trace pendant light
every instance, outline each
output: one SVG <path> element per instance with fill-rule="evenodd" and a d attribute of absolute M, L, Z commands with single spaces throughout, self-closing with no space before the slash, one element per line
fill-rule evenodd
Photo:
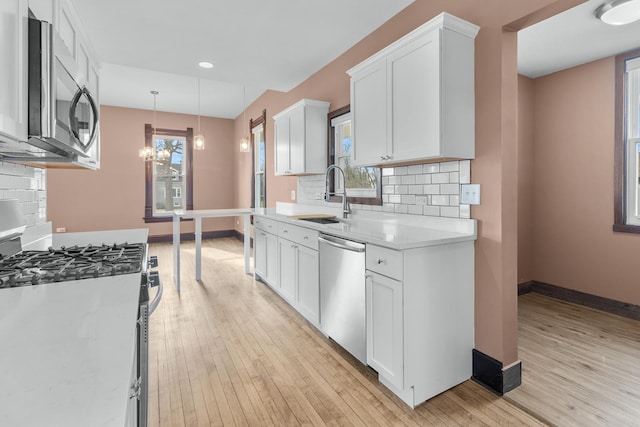
<path fill-rule="evenodd" d="M 152 161 L 155 156 L 155 150 L 153 146 L 153 135 L 155 135 L 156 129 L 155 124 L 156 126 L 156 97 L 160 92 L 153 90 L 149 92 L 154 96 L 153 114 L 152 133 L 152 146 L 145 146 L 139 150 L 139 157 L 144 159 L 146 161 Z"/>
<path fill-rule="evenodd" d="M 640 0 L 610 0 L 599 6 L 594 12 L 595 16 L 603 22 L 610 25 L 625 25 L 640 20 Z"/>
<path fill-rule="evenodd" d="M 240 151 L 243 152 L 249 152 L 250 144 L 249 139 L 247 136 L 243 136 L 240 141 Z M 244 129 L 244 126 L 246 122 L 246 85 L 243 85 L 243 122 L 242 126 Z"/>
<path fill-rule="evenodd" d="M 198 134 L 195 135 L 194 140 L 194 150 L 205 150 L 205 138 L 201 131 L 200 122 L 200 110 L 201 106 L 200 93 L 200 78 L 198 78 L 198 115 Z"/>

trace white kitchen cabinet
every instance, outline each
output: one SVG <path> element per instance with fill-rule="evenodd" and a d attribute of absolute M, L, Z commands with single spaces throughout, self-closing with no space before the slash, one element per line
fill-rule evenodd
<path fill-rule="evenodd" d="M 371 272 L 367 272 L 366 292 L 367 334 L 367 364 L 383 376 L 392 384 L 400 389 L 404 388 L 403 376 L 404 372 L 403 307 L 403 284 L 399 281 Z"/>
<path fill-rule="evenodd" d="M 278 288 L 280 293 L 283 298 L 293 305 L 295 300 L 296 284 L 296 276 L 297 264 L 296 260 L 297 256 L 297 248 L 296 244 L 288 240 L 279 237 L 278 244 L 279 270 L 279 284 Z"/>
<path fill-rule="evenodd" d="M 456 158 L 468 159 L 475 157 L 474 43 L 479 27 L 444 12 L 348 71 L 351 78 L 351 103 L 354 155 L 354 165 L 379 165 Z"/>
<path fill-rule="evenodd" d="M 274 287 L 278 286 L 278 239 L 277 232 L 278 222 L 260 217 L 256 217 L 254 221 L 255 231 L 254 244 L 254 250 L 255 274 L 257 275 L 270 286 Z"/>
<path fill-rule="evenodd" d="M 304 99 L 272 117 L 275 122 L 275 175 L 293 175 L 316 174 L 324 173 L 327 167 L 327 115 L 330 104 L 328 102 Z"/>
<path fill-rule="evenodd" d="M 319 269 L 318 246 L 318 232 L 305 228 L 286 223 L 280 223 L 278 227 L 279 233 L 280 286 L 278 291 L 291 305 L 314 325 L 319 326 Z"/>
<path fill-rule="evenodd" d="M 2 21 L 0 29 L 0 143 L 7 142 L 23 141 L 27 139 L 27 127 L 28 123 L 27 108 L 27 60 L 28 46 L 27 42 L 28 22 L 28 0 L 3 0 L 0 4 L 0 14 Z"/>
<path fill-rule="evenodd" d="M 410 406 L 414 407 L 428 399 L 470 378 L 472 371 L 472 352 L 474 339 L 473 242 L 460 242 L 399 251 L 368 244 L 366 251 L 367 285 L 366 289 L 367 335 L 367 363 L 378 372 L 378 379 Z"/>

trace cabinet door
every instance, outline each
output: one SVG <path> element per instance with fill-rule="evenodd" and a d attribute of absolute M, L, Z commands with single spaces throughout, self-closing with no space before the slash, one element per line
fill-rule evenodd
<path fill-rule="evenodd" d="M 353 134 L 353 165 L 363 165 L 380 164 L 387 156 L 387 92 L 386 61 L 381 61 L 351 78 L 351 103 Z"/>
<path fill-rule="evenodd" d="M 0 139 L 11 140 L 27 140 L 27 55 L 28 5 L 27 0 L 1 0 L 0 5 L 0 16 L 2 20 L 0 28 Z"/>
<path fill-rule="evenodd" d="M 267 250 L 267 238 L 266 240 L 267 233 L 263 231 L 256 229 L 254 235 L 254 251 L 255 273 L 259 276 L 264 279 L 266 278 L 267 264 L 267 258 L 266 254 Z"/>
<path fill-rule="evenodd" d="M 280 268 L 279 273 L 279 289 L 282 296 L 293 305 L 295 300 L 296 278 L 296 258 L 297 246 L 292 242 L 288 240 L 280 238 L 278 243 L 279 261 Z"/>
<path fill-rule="evenodd" d="M 289 115 L 286 115 L 279 118 L 275 121 L 275 175 L 284 175 L 290 173 L 290 152 L 289 148 L 290 134 Z"/>
<path fill-rule="evenodd" d="M 297 257 L 297 266 L 296 275 L 297 289 L 296 308 L 304 317 L 315 325 L 319 325 L 319 264 L 318 251 L 313 250 L 302 246 L 298 246 Z"/>
<path fill-rule="evenodd" d="M 305 154 L 305 142 L 306 140 L 305 135 L 306 130 L 305 121 L 306 120 L 304 107 L 298 107 L 290 113 L 289 124 L 289 151 L 290 173 L 306 173 Z"/>
<path fill-rule="evenodd" d="M 278 262 L 278 237 L 270 233 L 266 233 L 266 273 L 265 278 L 271 286 L 278 286 L 278 279 L 279 281 L 278 271 L 279 267 Z"/>
<path fill-rule="evenodd" d="M 389 154 L 394 161 L 412 160 L 422 158 L 440 156 L 440 132 L 441 126 L 440 109 L 440 30 L 435 30 L 400 49 L 388 58 L 388 73 L 391 92 L 391 133 Z"/>
<path fill-rule="evenodd" d="M 403 283 L 375 273 L 367 271 L 366 295 L 367 331 L 367 364 L 377 371 L 383 377 L 399 389 L 404 389 L 403 310 Z"/>

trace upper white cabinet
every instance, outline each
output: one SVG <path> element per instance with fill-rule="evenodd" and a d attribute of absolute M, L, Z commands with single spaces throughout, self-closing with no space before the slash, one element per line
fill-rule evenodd
<path fill-rule="evenodd" d="M 1 0 L 0 5 L 0 16 L 2 20 L 0 28 L 0 143 L 27 140 L 27 52 L 28 6 L 27 0 Z"/>
<path fill-rule="evenodd" d="M 351 104 L 354 145 L 354 165 L 379 165 L 435 159 L 456 158 L 468 159 L 475 157 L 474 42 L 479 27 L 444 12 L 348 71 L 351 78 Z"/>
<path fill-rule="evenodd" d="M 327 169 L 327 115 L 329 107 L 329 102 L 304 99 L 272 117 L 275 121 L 275 175 L 284 175 L 321 174 Z"/>

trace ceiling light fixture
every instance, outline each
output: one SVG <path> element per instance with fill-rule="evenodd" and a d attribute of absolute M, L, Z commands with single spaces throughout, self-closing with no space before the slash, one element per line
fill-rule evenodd
<path fill-rule="evenodd" d="M 202 61 L 197 64 L 202 68 L 206 69 L 210 69 L 214 67 L 214 65 L 210 62 L 206 61 Z"/>
<path fill-rule="evenodd" d="M 600 5 L 594 12 L 595 16 L 603 22 L 610 25 L 625 25 L 640 20 L 640 0 L 612 0 Z"/>
<path fill-rule="evenodd" d="M 200 78 L 198 78 L 198 90 L 197 88 L 198 94 L 198 134 L 194 138 L 194 150 L 205 150 L 205 138 L 201 131 L 200 122 L 200 103 L 201 105 L 200 98 Z"/>
<path fill-rule="evenodd" d="M 151 161 L 154 159 L 155 151 L 153 146 L 146 146 L 146 144 L 143 148 L 139 149 L 139 157 L 144 159 L 146 161 Z M 154 96 L 153 114 L 152 131 L 152 145 L 153 143 L 153 136 L 156 132 L 156 97 L 160 92 L 153 90 L 149 92 Z"/>
<path fill-rule="evenodd" d="M 249 139 L 247 136 L 243 136 L 240 141 L 240 152 L 249 152 L 250 144 Z M 243 121 L 242 128 L 244 128 L 246 117 L 246 85 L 243 85 Z"/>

